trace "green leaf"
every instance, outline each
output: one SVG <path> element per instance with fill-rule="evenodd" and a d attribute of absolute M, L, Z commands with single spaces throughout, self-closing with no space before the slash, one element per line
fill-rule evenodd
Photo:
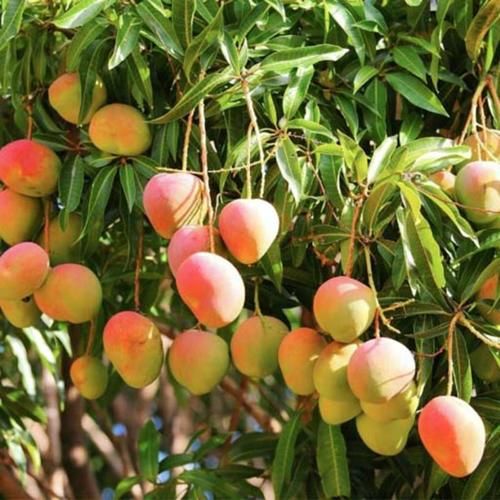
<path fill-rule="evenodd" d="M 481 7 L 468 28 L 465 38 L 465 42 L 468 55 L 474 61 L 476 60 L 479 54 L 482 42 L 486 34 L 495 24 L 500 18 L 500 0 L 487 0 Z"/>
<path fill-rule="evenodd" d="M 153 93 L 150 70 L 149 66 L 144 58 L 141 54 L 138 49 L 132 50 L 131 57 L 126 58 L 126 64 L 130 78 L 140 94 L 140 95 L 144 97 L 149 106 L 153 107 Z"/>
<path fill-rule="evenodd" d="M 289 83 L 283 95 L 283 102 L 282 100 L 284 116 L 288 119 L 291 119 L 295 115 L 306 96 L 314 73 L 314 66 L 300 66 L 292 75 Z"/>
<path fill-rule="evenodd" d="M 55 19 L 54 23 L 57 27 L 67 29 L 77 28 L 86 24 L 93 19 L 106 7 L 114 3 L 114 0 L 81 0 L 72 7 L 72 8 Z"/>
<path fill-rule="evenodd" d="M 454 339 L 452 356 L 453 362 L 453 378 L 457 395 L 459 398 L 469 402 L 471 398 L 473 387 L 472 378 L 472 374 L 469 356 L 466 343 L 464 337 L 458 328 L 454 334 Z"/>
<path fill-rule="evenodd" d="M 114 496 L 114 500 L 119 500 L 127 493 L 132 489 L 132 487 L 141 482 L 141 476 L 132 476 L 124 478 L 120 481 L 115 489 Z"/>
<path fill-rule="evenodd" d="M 425 82 L 426 80 L 426 68 L 424 64 L 417 51 L 413 47 L 409 46 L 399 46 L 394 48 L 393 53 L 395 61 L 397 65 L 413 74 Z"/>
<path fill-rule="evenodd" d="M 386 79 L 396 92 L 398 92 L 410 102 L 416 106 L 431 112 L 446 116 L 449 116 L 447 112 L 435 94 L 431 91 L 421 82 L 414 77 L 406 73 L 398 72 L 393 73 L 389 73 L 386 75 Z"/>
<path fill-rule="evenodd" d="M 80 63 L 83 52 L 88 48 L 91 43 L 98 39 L 101 34 L 107 29 L 107 25 L 98 19 L 93 22 L 87 24 L 77 31 L 68 47 L 66 59 L 68 70 L 75 71 Z"/>
<path fill-rule="evenodd" d="M 138 450 L 139 468 L 142 475 L 148 480 L 154 483 L 158 474 L 159 466 L 159 459 L 158 459 L 160 443 L 160 435 L 156 429 L 154 423 L 149 419 L 144 426 L 140 429 L 138 440 Z"/>
<path fill-rule="evenodd" d="M 172 0 L 172 23 L 178 38 L 184 48 L 188 47 L 191 42 L 192 36 L 192 28 L 195 10 L 196 10 L 196 0 Z"/>
<path fill-rule="evenodd" d="M 464 500 L 493 498 L 494 495 L 489 495 L 490 490 L 500 475 L 500 456 L 497 451 L 495 456 L 490 457 L 486 460 L 482 460 L 476 470 L 469 476 L 462 492 L 461 499 Z"/>
<path fill-rule="evenodd" d="M 362 219 L 363 224 L 368 230 L 370 234 L 373 234 L 374 229 L 380 216 L 383 206 L 389 201 L 396 190 L 396 185 L 393 178 L 389 180 L 378 184 L 372 189 L 363 207 Z"/>
<path fill-rule="evenodd" d="M 268 251 L 263 257 L 261 261 L 261 264 L 264 269 L 266 273 L 271 279 L 278 291 L 281 293 L 282 289 L 283 271 L 283 263 L 281 257 L 281 253 L 279 243 L 276 239 L 271 246 Z"/>
<path fill-rule="evenodd" d="M 108 63 L 108 69 L 113 69 L 121 63 L 127 58 L 137 45 L 141 27 L 141 22 L 133 15 L 125 12 L 119 19 L 114 49 L 111 57 Z"/>
<path fill-rule="evenodd" d="M 391 137 L 387 137 L 374 151 L 368 167 L 367 180 L 368 184 L 371 184 L 376 181 L 379 175 L 387 165 L 393 153 L 397 146 L 397 139 L 396 135 Z"/>
<path fill-rule="evenodd" d="M 309 120 L 303 119 L 297 118 L 299 119 L 293 119 L 286 123 L 287 128 L 295 129 L 295 128 L 303 130 L 304 132 L 308 132 L 314 134 L 322 135 L 330 139 L 333 139 L 333 134 L 328 128 L 324 126 Z"/>
<path fill-rule="evenodd" d="M 71 213 L 77 209 L 80 203 L 82 195 L 84 182 L 84 166 L 82 158 L 76 154 L 70 161 L 64 163 L 59 178 L 59 195 L 63 208 L 62 226 L 66 227 L 69 215 Z"/>
<path fill-rule="evenodd" d="M 295 145 L 289 137 L 284 137 L 279 143 L 276 154 L 276 160 L 282 176 L 288 184 L 290 190 L 297 204 L 302 199 L 302 173 L 297 154 L 297 149 Z"/>
<path fill-rule="evenodd" d="M 339 131 L 339 139 L 343 150 L 345 163 L 348 168 L 353 171 L 357 181 L 360 183 L 364 182 L 367 176 L 368 168 L 368 161 L 366 155 L 363 150 L 356 141 Z"/>
<path fill-rule="evenodd" d="M 486 266 L 475 280 L 467 282 L 467 283 L 461 294 L 461 299 L 463 302 L 471 299 L 474 294 L 477 293 L 483 284 L 487 279 L 500 272 L 500 257 L 496 258 Z"/>
<path fill-rule="evenodd" d="M 128 208 L 130 213 L 131 213 L 134 207 L 136 199 L 137 189 L 135 178 L 135 174 L 133 166 L 129 164 L 127 164 L 120 167 L 120 181 L 127 203 Z"/>
<path fill-rule="evenodd" d="M 423 128 L 424 124 L 422 117 L 418 113 L 414 112 L 407 112 L 404 117 L 401 126 L 399 134 L 399 140 L 401 145 L 404 146 L 409 142 L 418 138 Z"/>
<path fill-rule="evenodd" d="M 345 441 L 340 426 L 329 425 L 321 421 L 318 428 L 316 458 L 320 477 L 324 492 L 327 497 L 351 497 L 351 488 L 348 464 L 347 459 L 347 451 Z"/>
<path fill-rule="evenodd" d="M 369 82 L 372 78 L 378 74 L 379 70 L 372 66 L 367 65 L 361 67 L 356 74 L 354 78 L 353 85 L 353 90 L 355 94 L 363 85 Z"/>
<path fill-rule="evenodd" d="M 11 335 L 7 335 L 5 338 L 17 362 L 17 368 L 21 376 L 23 387 L 28 395 L 32 397 L 36 396 L 36 386 L 31 365 L 26 348 L 20 339 Z"/>
<path fill-rule="evenodd" d="M 387 115 L 387 88 L 378 78 L 374 78 L 370 83 L 366 89 L 364 97 L 372 103 L 374 107 L 378 112 L 379 116 L 371 111 L 363 110 L 368 129 L 373 136 L 377 143 L 383 142 L 387 134 L 386 113 Z"/>
<path fill-rule="evenodd" d="M 7 0 L 2 3 L 2 26 L 0 30 L 0 51 L 4 49 L 9 41 L 10 40 L 17 35 L 21 27 L 23 17 L 23 13 L 26 5 L 26 0 Z"/>

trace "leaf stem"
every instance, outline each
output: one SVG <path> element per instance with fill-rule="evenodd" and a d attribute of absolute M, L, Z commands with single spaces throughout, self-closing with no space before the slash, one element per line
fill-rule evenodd
<path fill-rule="evenodd" d="M 452 318 L 449 325 L 448 329 L 447 344 L 446 342 L 447 356 L 448 367 L 447 380 L 447 391 L 446 393 L 449 397 L 452 393 L 453 389 L 453 347 L 454 335 L 456 328 L 456 324 L 460 319 L 463 313 L 459 310 Z"/>
<path fill-rule="evenodd" d="M 191 134 L 194 115 L 195 109 L 193 109 L 188 116 L 184 138 L 183 144 L 182 163 L 182 171 L 187 171 L 188 167 L 188 157 L 190 141 Z"/>

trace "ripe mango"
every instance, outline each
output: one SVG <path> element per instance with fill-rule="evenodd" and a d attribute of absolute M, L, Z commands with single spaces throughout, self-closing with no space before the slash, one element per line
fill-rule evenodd
<path fill-rule="evenodd" d="M 40 318 L 41 314 L 32 297 L 28 297 L 21 300 L 6 301 L 8 300 L 0 300 L 0 309 L 8 321 L 14 326 L 18 328 L 25 328 L 36 325 Z"/>
<path fill-rule="evenodd" d="M 70 262 L 76 262 L 80 259 L 81 243 L 77 241 L 83 228 L 83 224 L 82 217 L 75 213 L 70 214 L 65 230 L 63 230 L 58 217 L 54 217 L 49 224 L 49 254 L 51 265 L 57 265 Z M 38 239 L 38 244 L 43 245 L 44 241 L 44 232 L 43 230 Z"/>
<path fill-rule="evenodd" d="M 74 360 L 70 368 L 70 376 L 73 383 L 83 397 L 91 400 L 96 399 L 102 396 L 106 390 L 108 382 L 108 374 L 106 368 L 100 359 L 91 356 L 85 355 Z"/>
<path fill-rule="evenodd" d="M 453 197 L 455 193 L 455 188 L 456 176 L 452 173 L 446 170 L 442 170 L 430 175 L 430 179 L 441 187 L 441 189 L 449 195 L 449 196 Z"/>
<path fill-rule="evenodd" d="M 485 281 L 477 294 L 477 298 L 479 301 L 488 300 L 495 302 L 497 297 L 498 281 L 498 275 L 494 275 Z M 485 319 L 496 326 L 500 325 L 500 308 L 492 305 L 478 304 L 478 310 Z"/>
<path fill-rule="evenodd" d="M 480 344 L 482 345 L 471 353 L 470 359 L 473 372 L 481 379 L 487 382 L 492 383 L 500 381 L 500 366 L 493 352 L 493 348 L 488 347 L 486 344 Z M 500 355 L 497 349 L 497 356 Z"/>
<path fill-rule="evenodd" d="M 333 400 L 320 395 L 318 404 L 321 417 L 323 421 L 330 425 L 339 425 L 346 422 L 359 415 L 362 411 L 360 405 L 359 400 L 352 395 L 343 399 Z"/>

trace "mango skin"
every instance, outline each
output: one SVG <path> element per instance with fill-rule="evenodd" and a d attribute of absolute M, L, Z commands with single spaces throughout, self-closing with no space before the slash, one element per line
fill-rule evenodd
<path fill-rule="evenodd" d="M 351 389 L 358 399 L 370 403 L 383 403 L 389 400 L 407 388 L 413 380 L 416 368 L 413 354 L 401 343 L 386 337 L 381 337 L 370 340 L 359 346 L 350 359 L 347 371 L 348 382 Z"/>
<path fill-rule="evenodd" d="M 51 269 L 43 286 L 35 292 L 34 297 L 37 305 L 43 313 L 58 321 L 65 321 L 75 324 L 83 323 L 90 321 L 96 317 L 100 309 L 102 301 L 102 288 L 97 276 L 87 267 L 77 264 L 66 263 L 56 266 Z"/>
<path fill-rule="evenodd" d="M 349 343 L 353 341 L 366 331 L 373 321 L 376 309 L 376 303 L 374 294 L 370 288 L 357 280 L 344 276 L 340 276 L 329 279 L 319 287 L 314 297 L 313 308 L 316 319 L 321 328 L 327 332 L 338 342 Z"/>
<path fill-rule="evenodd" d="M 314 366 L 321 352 L 326 345 L 324 338 L 316 331 L 310 328 L 301 327 L 293 330 L 285 336 L 280 345 L 278 353 L 278 359 L 280 368 L 287 386 L 295 393 L 299 395 L 309 395 L 314 393 L 315 389 L 313 379 L 313 372 Z"/>
<path fill-rule="evenodd" d="M 157 174 L 149 180 L 145 187 L 143 195 L 143 201 L 145 212 L 150 222 L 157 233 L 166 239 L 170 239 L 178 228 L 191 224 L 201 224 L 207 212 L 207 205 L 204 192 L 203 182 L 194 175 L 184 172 L 169 174 Z"/>
<path fill-rule="evenodd" d="M 201 323 L 212 328 L 219 328 L 227 325 L 236 319 L 240 314 L 243 308 L 245 299 L 245 289 L 243 281 L 237 269 L 227 260 L 215 254 L 204 252 L 198 252 L 186 259 L 177 271 L 176 282 L 179 293 L 182 299 Z"/>
<path fill-rule="evenodd" d="M 446 170 L 442 170 L 434 173 L 430 175 L 430 179 L 441 187 L 441 189 L 451 197 L 454 197 L 455 193 L 455 188 L 456 176 L 452 173 Z"/>
<path fill-rule="evenodd" d="M 75 262 L 80 261 L 81 243 L 77 241 L 83 228 L 83 221 L 81 216 L 73 212 L 69 217 L 65 231 L 61 227 L 60 222 L 58 217 L 53 218 L 49 224 L 49 254 L 51 265 L 57 265 L 65 263 Z M 42 231 L 38 239 L 38 244 L 43 245 L 44 241 L 44 232 Z"/>
<path fill-rule="evenodd" d="M 61 163 L 59 159 L 53 151 L 44 145 L 28 139 L 20 139 L 5 145 L 0 151 L 0 179 L 7 187 L 20 194 L 33 197 L 43 197 L 56 192 Z"/>
<path fill-rule="evenodd" d="M 102 396 L 106 390 L 108 382 L 108 375 L 107 370 L 102 361 L 97 358 L 91 356 L 85 355 L 74 360 L 70 368 L 70 376 L 73 383 L 83 397 L 90 400 L 96 399 Z"/>
<path fill-rule="evenodd" d="M 321 395 L 320 395 L 318 403 L 321 418 L 326 423 L 330 425 L 339 425 L 348 421 L 359 415 L 362 411 L 360 405 L 359 400 L 353 396 L 349 398 L 335 400 L 329 399 Z"/>
<path fill-rule="evenodd" d="M 278 352 L 280 344 L 283 339 L 288 332 L 288 327 L 281 321 L 273 317 L 256 315 L 246 320 L 240 324 L 232 337 L 230 346 L 233 363 L 239 372 L 250 377 L 259 378 L 267 376 L 275 372 L 278 366 Z"/>
<path fill-rule="evenodd" d="M 470 221 L 478 225 L 488 225 L 498 221 L 500 209 L 500 164 L 492 161 L 477 161 L 468 164 L 461 169 L 457 175 L 455 189 L 457 198 L 460 203 L 471 208 L 465 208 L 464 210 L 467 217 Z M 473 210 L 479 209 L 484 211 Z"/>
<path fill-rule="evenodd" d="M 231 202 L 222 209 L 219 219 L 219 228 L 222 239 L 235 259 L 244 264 L 252 264 L 260 260 L 266 253 L 278 235 L 280 223 L 278 213 L 272 204 L 262 199 L 239 199 Z"/>
<path fill-rule="evenodd" d="M 96 148 L 107 153 L 122 156 L 134 156 L 139 155 L 148 150 L 151 145 L 152 137 L 150 129 L 143 114 L 138 110 L 131 106 L 115 103 L 100 108 L 93 116 L 90 122 L 89 129 L 89 137 Z"/>
<path fill-rule="evenodd" d="M 484 424 L 477 412 L 466 402 L 453 396 L 440 396 L 434 398 L 425 405 L 420 414 L 418 425 L 418 431 L 422 442 L 427 451 L 433 459 L 445 472 L 454 477 L 463 477 L 469 475 L 476 469 L 480 462 L 484 452 L 486 436 Z"/>
<path fill-rule="evenodd" d="M 480 344 L 482 345 L 472 352 L 470 356 L 471 366 L 474 373 L 481 379 L 486 382 L 492 383 L 500 381 L 500 367 L 489 347 L 485 344 Z"/>
<path fill-rule="evenodd" d="M 53 109 L 66 121 L 75 124 L 87 124 L 98 109 L 105 104 L 107 97 L 106 89 L 101 79 L 97 76 L 92 95 L 92 100 L 88 111 L 83 120 L 79 123 L 79 116 L 81 105 L 81 88 L 80 79 L 78 73 L 65 73 L 60 76 L 49 86 L 48 93 L 49 102 Z"/>
<path fill-rule="evenodd" d="M 103 333 L 103 343 L 105 352 L 108 358 L 125 382 L 130 386 L 136 388 L 142 388 L 150 384 L 159 376 L 164 358 L 163 347 L 159 330 L 152 321 L 138 313 L 131 311 L 122 311 L 112 316 L 105 326 Z"/>
<path fill-rule="evenodd" d="M 485 151 L 481 147 L 477 136 L 473 134 L 470 135 L 465 139 L 464 144 L 470 147 L 472 152 L 471 161 L 486 160 L 498 160 L 500 157 L 500 132 L 492 129 L 483 129 L 477 133 L 482 143 L 493 157 L 492 157 Z"/>
<path fill-rule="evenodd" d="M 409 433 L 415 421 L 415 417 L 411 416 L 405 419 L 399 419 L 386 422 L 381 422 L 374 420 L 364 413 L 357 417 L 356 422 L 358 433 L 366 446 L 376 453 L 385 456 L 394 456 L 400 453 L 406 445 Z"/>
<path fill-rule="evenodd" d="M 484 282 L 477 294 L 477 298 L 479 301 L 488 300 L 495 301 L 497 297 L 498 281 L 498 275 L 494 275 Z M 478 310 L 485 319 L 496 326 L 500 326 L 500 309 L 498 306 L 493 308 L 492 305 L 478 304 Z"/>
<path fill-rule="evenodd" d="M 39 245 L 29 242 L 23 242 L 11 247 L 0 256 L 0 300 L 20 300 L 33 294 L 33 292 L 40 288 L 46 279 L 49 271 L 49 258 L 46 252 Z"/>
<path fill-rule="evenodd" d="M 177 381 L 195 395 L 207 394 L 219 384 L 227 372 L 229 365 L 229 351 L 226 342 L 214 333 L 197 330 L 187 330 L 176 337 L 170 347 L 168 355 L 168 361 L 171 372 Z"/>
<path fill-rule="evenodd" d="M 28 297 L 22 300 L 16 300 L 12 301 L 0 300 L 0 309 L 9 323 L 18 328 L 26 328 L 37 324 L 40 318 L 41 314 L 32 297 Z"/>

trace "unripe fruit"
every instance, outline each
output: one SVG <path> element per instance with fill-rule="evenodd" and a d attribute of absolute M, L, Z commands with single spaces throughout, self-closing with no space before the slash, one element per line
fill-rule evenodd
<path fill-rule="evenodd" d="M 312 394 L 315 390 L 313 379 L 313 371 L 315 363 L 326 344 L 325 340 L 319 333 L 312 329 L 308 328 L 297 328 L 286 335 L 280 345 L 278 353 L 279 365 L 283 375 L 286 385 L 295 393 L 299 395 L 307 395 Z"/>
<path fill-rule="evenodd" d="M 91 356 L 85 355 L 74 360 L 70 368 L 70 376 L 73 383 L 83 397 L 91 400 L 96 399 L 103 395 L 106 390 L 108 382 L 108 375 L 107 370 L 101 360 Z"/>
<path fill-rule="evenodd" d="M 20 300 L 33 294 L 34 291 L 40 288 L 44 282 L 49 272 L 49 258 L 46 252 L 39 245 L 29 242 L 24 242 L 11 247 L 0 256 L 0 299 L 5 300 Z"/>
<path fill-rule="evenodd" d="M 361 282 L 345 276 L 331 278 L 321 285 L 314 296 L 313 308 L 316 319 L 321 328 L 328 332 L 337 342 L 349 343 L 359 337 L 371 324 L 374 318 L 376 309 L 376 303 L 373 291 Z"/>
<path fill-rule="evenodd" d="M 345 399 L 333 400 L 320 395 L 318 403 L 320 414 L 323 421 L 330 425 L 339 425 L 348 421 L 360 414 L 361 410 L 359 400 L 353 396 Z"/>
<path fill-rule="evenodd" d="M 157 327 L 152 321 L 138 313 L 131 311 L 124 311 L 116 314 L 109 319 L 103 331 L 103 343 L 105 352 L 108 358 L 125 382 L 130 386 L 136 388 L 141 388 L 150 384 L 159 376 L 164 357 L 161 335 Z"/>
<path fill-rule="evenodd" d="M 387 422 L 379 422 L 371 418 L 365 414 L 360 414 L 356 420 L 356 425 L 359 435 L 366 446 L 376 453 L 385 456 L 393 456 L 398 454 L 403 450 L 406 445 L 409 433 L 415 420 L 414 416 L 403 419 L 392 420 Z"/>
<path fill-rule="evenodd" d="M 210 232 L 208 226 L 196 226 L 190 225 L 179 228 L 172 237 L 168 245 L 168 263 L 173 275 L 175 276 L 180 265 L 191 255 L 198 252 L 210 252 Z M 213 228 L 214 243 L 216 254 L 223 254 L 223 246 L 217 229 Z"/>
<path fill-rule="evenodd" d="M 206 214 L 207 208 L 202 181 L 194 175 L 183 172 L 168 174 L 157 174 L 148 182 L 144 189 L 143 200 L 146 215 L 157 233 L 167 239 L 171 238 L 177 229 L 188 224 L 201 224 Z"/>
<path fill-rule="evenodd" d="M 402 344 L 392 339 L 385 337 L 372 339 L 359 346 L 350 359 L 347 371 L 348 382 L 353 392 L 360 400 L 370 403 L 383 403 L 389 400 L 407 388 L 415 376 L 415 361 L 411 352 Z"/>
<path fill-rule="evenodd" d="M 393 420 L 409 418 L 416 413 L 419 401 L 416 384 L 412 381 L 409 387 L 386 402 L 378 404 L 361 401 L 361 407 L 364 413 L 374 420 L 381 422 L 387 422 Z"/>
<path fill-rule="evenodd" d="M 77 264 L 62 264 L 51 269 L 43 286 L 34 293 L 35 301 L 41 311 L 55 320 L 66 321 L 76 324 L 87 322 L 95 318 L 99 311 L 102 301 L 102 288 L 97 276 L 87 267 Z"/>
<path fill-rule="evenodd" d="M 182 263 L 177 272 L 176 281 L 180 296 L 196 317 L 203 324 L 212 328 L 217 328 L 225 326 L 237 318 L 243 309 L 245 298 L 245 289 L 243 281 L 237 269 L 227 260 L 217 255 L 206 252 L 199 252 L 192 255 Z"/>
<path fill-rule="evenodd" d="M 0 181 L 15 192 L 29 196 L 36 197 L 43 197 L 52 194 L 57 188 L 58 177 L 61 166 L 60 160 L 53 151 L 44 145 L 28 139 L 20 139 L 12 142 L 4 146 L 0 151 Z"/>
<path fill-rule="evenodd" d="M 17 193 L 9 189 L 0 190 L 0 238 L 9 245 L 13 245 L 31 239 L 41 224 L 42 216 L 42 207 L 39 199 L 25 196 Z"/>
<path fill-rule="evenodd" d="M 196 330 L 188 330 L 177 336 L 170 347 L 168 355 L 168 361 L 171 372 L 177 381 L 195 395 L 200 395 L 208 393 L 222 380 L 229 366 L 229 358 L 228 347 L 225 341 L 213 333 Z"/>
<path fill-rule="evenodd" d="M 10 301 L 4 300 L 0 300 L 0 308 L 6 319 L 14 326 L 18 328 L 26 328 L 35 325 L 39 320 L 41 315 L 40 311 L 34 302 L 32 297 L 27 297 L 26 299 Z"/>
<path fill-rule="evenodd" d="M 240 262 L 246 264 L 253 264 L 262 258 L 277 237 L 279 229 L 279 217 L 273 205 L 263 199 L 239 199 L 231 202 L 222 209 L 219 219 L 219 227 L 221 236 L 232 255 Z"/>
<path fill-rule="evenodd" d="M 500 131 L 489 129 L 484 129 L 476 134 L 470 134 L 463 143 L 471 148 L 472 156 L 470 161 L 500 159 Z M 479 138 L 483 145 L 482 147 L 478 139 Z M 487 150 L 486 152 L 483 147 Z"/>
<path fill-rule="evenodd" d="M 110 104 L 99 109 L 93 116 L 90 122 L 89 129 L 89 136 L 93 144 L 100 150 L 111 154 L 123 156 L 133 156 L 142 154 L 150 147 L 152 140 L 151 132 L 144 116 L 140 111 L 131 106 L 123 104 Z"/>
<path fill-rule="evenodd" d="M 254 316 L 244 321 L 238 328 L 232 337 L 231 342 L 231 351 L 233 362 L 236 367 L 241 373 L 250 377 L 260 378 L 274 373 L 278 366 L 278 352 L 280 344 L 283 339 L 288 332 L 288 327 L 281 321 L 273 317 L 267 316 Z"/>
<path fill-rule="evenodd" d="M 494 349 L 489 347 L 485 344 L 481 344 L 481 346 L 471 353 L 470 358 L 472 368 L 475 374 L 481 379 L 487 382 L 492 383 L 500 381 L 500 366 L 495 356 L 492 351 Z M 500 352 L 496 349 L 497 357 L 500 356 Z"/>
<path fill-rule="evenodd" d="M 83 222 L 81 216 L 77 214 L 70 214 L 66 227 L 63 231 L 61 227 L 60 221 L 58 217 L 53 218 L 49 224 L 49 254 L 51 265 L 57 265 L 65 263 L 78 261 L 80 257 L 81 244 L 77 241 L 83 227 Z M 45 236 L 43 230 L 38 239 L 39 244 L 43 244 Z"/>
<path fill-rule="evenodd" d="M 88 123 L 96 111 L 106 102 L 107 94 L 106 89 L 101 79 L 97 76 L 92 95 L 92 100 L 87 113 L 83 120 L 79 123 L 79 116 L 81 105 L 81 87 L 79 75 L 76 73 L 65 73 L 58 77 L 50 86 L 48 90 L 48 95 L 50 104 L 64 120 L 74 124 L 84 124 Z"/>
<path fill-rule="evenodd" d="M 491 277 L 484 282 L 477 294 L 477 298 L 479 301 L 488 300 L 495 302 L 497 297 L 498 281 L 498 274 Z M 478 310 L 485 319 L 496 326 L 500 325 L 500 310 L 499 306 L 493 307 L 493 305 L 478 304 Z"/>
<path fill-rule="evenodd" d="M 481 225 L 486 225 L 496 222 L 500 216 L 500 164 L 492 161 L 477 161 L 468 164 L 461 169 L 457 175 L 455 188 L 457 197 L 459 202 L 469 208 L 464 209 L 468 219 L 472 222 Z"/>
<path fill-rule="evenodd" d="M 333 400 L 340 400 L 354 397 L 347 381 L 347 366 L 353 354 L 358 347 L 359 343 L 343 344 L 334 341 L 327 345 L 320 354 L 314 367 L 313 374 L 313 379 L 315 387 L 320 395 Z"/>
<path fill-rule="evenodd" d="M 485 427 L 480 417 L 474 409 L 464 401 L 452 396 L 440 396 L 431 400 L 421 411 L 418 423 L 418 431 L 424 446 L 435 462 L 448 474 L 455 477 L 463 477 L 473 472 L 479 464 L 483 454 L 485 445 Z"/>
<path fill-rule="evenodd" d="M 450 196 L 454 196 L 455 188 L 456 176 L 452 173 L 446 170 L 442 170 L 430 175 L 430 179 L 441 187 L 442 190 L 446 192 Z"/>

